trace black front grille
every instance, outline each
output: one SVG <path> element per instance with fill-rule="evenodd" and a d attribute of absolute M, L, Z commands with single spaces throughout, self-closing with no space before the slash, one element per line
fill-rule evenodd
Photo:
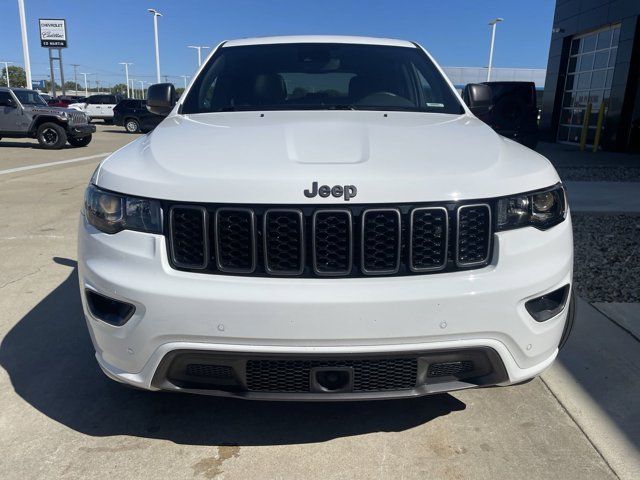
<path fill-rule="evenodd" d="M 166 233 L 172 268 L 204 273 L 263 276 L 346 277 L 381 275 L 408 275 L 446 272 L 480 267 L 489 263 L 492 248 L 492 218 L 490 204 L 399 205 L 391 207 L 370 207 L 359 205 L 337 208 L 244 206 L 186 205 L 168 203 L 164 205 L 170 216 Z"/>
<path fill-rule="evenodd" d="M 338 368 L 350 366 L 353 370 L 353 392 L 409 390 L 416 386 L 417 378 L 418 363 L 416 358 L 389 358 L 391 359 L 369 360 L 252 360 L 247 361 L 246 370 L 247 389 L 251 391 L 274 392 L 296 392 L 305 393 L 311 390 L 311 372 L 312 368 L 333 367 Z"/>

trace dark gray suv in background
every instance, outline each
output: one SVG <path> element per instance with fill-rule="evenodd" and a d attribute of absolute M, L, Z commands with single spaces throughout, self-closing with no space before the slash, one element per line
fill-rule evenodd
<path fill-rule="evenodd" d="M 61 149 L 68 142 L 71 146 L 80 147 L 88 145 L 92 139 L 92 133 L 96 131 L 96 127 L 88 123 L 87 116 L 82 112 L 72 109 L 49 106 L 37 91 L 26 89 L 0 87 L 0 137 L 17 138 L 36 138 L 42 147 L 48 149 Z"/>

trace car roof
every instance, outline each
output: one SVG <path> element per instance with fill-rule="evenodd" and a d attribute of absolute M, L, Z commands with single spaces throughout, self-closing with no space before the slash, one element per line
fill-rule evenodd
<path fill-rule="evenodd" d="M 238 39 L 226 41 L 222 47 L 228 47 L 254 45 L 286 44 L 291 43 L 333 43 L 356 44 L 394 46 L 416 48 L 414 43 L 404 40 L 358 36 L 313 35 L 304 35 L 300 36 L 282 36 L 258 37 Z"/>

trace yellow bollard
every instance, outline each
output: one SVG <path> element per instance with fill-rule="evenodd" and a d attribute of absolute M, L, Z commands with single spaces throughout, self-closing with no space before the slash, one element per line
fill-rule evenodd
<path fill-rule="evenodd" d="M 591 114 L 592 106 L 592 102 L 588 102 L 583 121 L 583 125 L 581 134 L 580 145 L 580 151 L 584 151 L 586 143 L 589 123 L 589 119 Z"/>
<path fill-rule="evenodd" d="M 600 141 L 602 125 L 603 124 L 606 99 L 602 99 L 598 113 L 597 125 L 596 130 L 593 148 L 593 153 L 597 152 Z"/>

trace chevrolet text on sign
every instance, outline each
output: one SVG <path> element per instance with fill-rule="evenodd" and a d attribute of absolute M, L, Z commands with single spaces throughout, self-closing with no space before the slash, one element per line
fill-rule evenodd
<path fill-rule="evenodd" d="M 39 19 L 40 37 L 42 47 L 57 48 L 66 48 L 67 46 L 66 23 L 64 19 Z"/>

